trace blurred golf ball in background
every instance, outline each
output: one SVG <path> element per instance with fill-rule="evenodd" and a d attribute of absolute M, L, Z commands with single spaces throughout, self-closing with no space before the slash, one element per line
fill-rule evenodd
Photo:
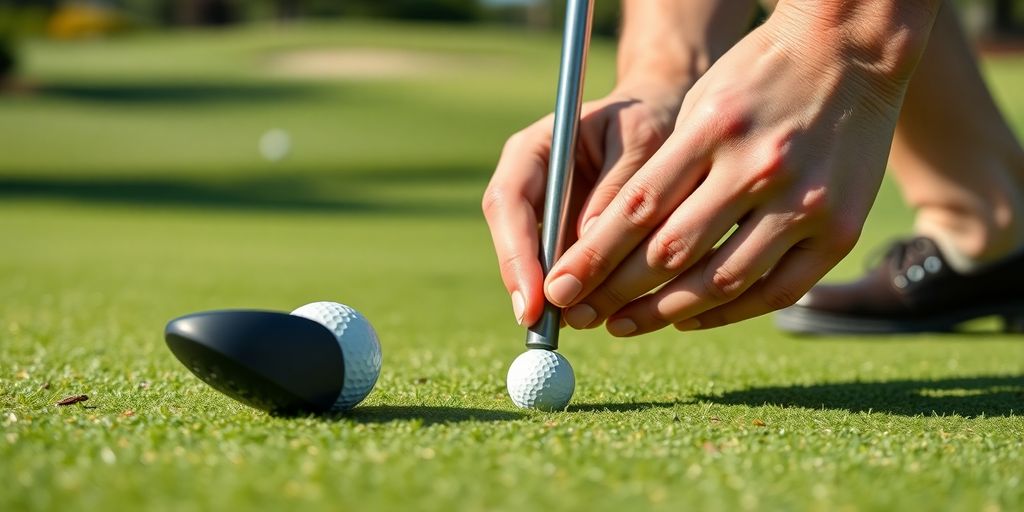
<path fill-rule="evenodd" d="M 567 406 L 574 392 L 575 380 L 573 369 L 567 360 L 557 352 L 540 349 L 529 349 L 514 360 L 509 369 L 507 376 L 507 388 L 512 401 L 521 408 L 531 408 L 548 411 L 562 410 Z"/>
<path fill-rule="evenodd" d="M 381 370 L 382 356 L 380 344 L 375 331 L 367 319 L 355 309 L 339 303 L 325 301 L 312 303 L 302 306 L 295 310 L 291 314 L 312 320 L 323 325 L 334 334 L 339 343 L 344 360 L 345 373 L 343 386 L 332 410 L 345 410 L 353 407 L 364 399 L 372 390 Z"/>
<path fill-rule="evenodd" d="M 275 162 L 280 161 L 287 157 L 291 150 L 291 137 L 287 131 L 280 129 L 272 129 L 267 131 L 261 136 L 258 144 L 260 153 L 263 158 L 269 161 Z"/>

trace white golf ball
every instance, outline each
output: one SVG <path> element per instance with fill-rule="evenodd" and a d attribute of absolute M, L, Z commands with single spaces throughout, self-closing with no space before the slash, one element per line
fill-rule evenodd
<path fill-rule="evenodd" d="M 574 392 L 575 380 L 573 369 L 567 360 L 557 352 L 540 349 L 529 349 L 512 362 L 507 375 L 507 388 L 512 401 L 521 408 L 533 408 L 548 411 L 562 410 L 567 406 Z"/>
<path fill-rule="evenodd" d="M 380 344 L 375 331 L 367 319 L 355 309 L 339 303 L 325 301 L 312 303 L 300 307 L 291 313 L 317 322 L 323 325 L 334 334 L 340 346 L 344 360 L 345 375 L 342 389 L 331 410 L 345 410 L 353 407 L 364 399 L 371 391 L 379 376 L 382 362 L 382 354 Z"/>
<path fill-rule="evenodd" d="M 287 131 L 280 129 L 270 129 L 261 136 L 258 144 L 260 153 L 266 160 L 274 162 L 280 161 L 287 157 L 291 150 L 291 137 Z"/>

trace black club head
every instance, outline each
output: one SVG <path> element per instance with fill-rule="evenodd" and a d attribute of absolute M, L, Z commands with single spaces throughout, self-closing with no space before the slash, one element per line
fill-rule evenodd
<path fill-rule="evenodd" d="M 344 365 L 343 354 L 336 338 L 327 328 L 312 320 L 279 312 L 244 310 L 223 310 L 191 314 L 170 321 L 165 328 L 165 340 L 173 354 L 192 372 L 212 387 L 247 405 L 276 414 L 316 413 L 329 411 L 340 393 L 344 382 Z"/>

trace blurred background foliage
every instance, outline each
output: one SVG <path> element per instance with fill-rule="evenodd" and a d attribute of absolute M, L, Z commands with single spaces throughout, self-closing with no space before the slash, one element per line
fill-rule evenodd
<path fill-rule="evenodd" d="M 348 17 L 464 22 L 496 22 L 521 25 L 535 29 L 552 29 L 560 26 L 565 0 L 0 0 L 0 32 L 8 36 L 45 33 L 57 37 L 78 37 L 144 27 L 191 26 L 218 26 L 253 21 Z M 971 23 L 987 37 L 1021 33 L 1024 28 L 1024 0 L 955 0 L 971 19 Z M 619 0 L 598 0 L 595 5 L 594 32 L 601 36 L 614 36 L 619 25 L 620 5 Z"/>
<path fill-rule="evenodd" d="M 485 23 L 515 25 L 531 30 L 557 30 L 563 20 L 564 0 L 0 0 L 0 84 L 6 81 L 17 67 L 17 40 L 27 37 L 47 37 L 57 39 L 85 39 L 131 31 L 175 27 L 216 27 L 251 22 L 289 22 L 304 19 L 343 18 L 383 18 L 461 23 Z M 1024 34 L 1024 0 L 956 0 L 969 31 L 980 41 L 997 44 L 1007 41 L 1019 41 Z M 599 37 L 615 37 L 619 25 L 620 5 L 619 0 L 597 0 L 593 32 Z"/>

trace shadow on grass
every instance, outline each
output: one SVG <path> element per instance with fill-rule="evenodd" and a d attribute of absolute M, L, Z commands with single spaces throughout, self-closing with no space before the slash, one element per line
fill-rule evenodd
<path fill-rule="evenodd" d="M 719 395 L 699 396 L 695 399 L 716 403 L 733 405 L 796 407 L 811 409 L 840 409 L 855 412 L 877 412 L 907 416 L 928 415 L 958 415 L 966 417 L 1024 416 L 1024 376 L 976 376 L 930 380 L 902 380 L 875 382 L 849 382 L 796 386 L 773 386 L 726 392 Z"/>
<path fill-rule="evenodd" d="M 468 421 L 485 422 L 496 422 L 517 420 L 525 417 L 524 413 L 509 411 L 469 408 L 430 406 L 383 406 L 374 406 L 358 407 L 342 414 L 322 416 L 324 419 L 340 421 L 348 420 L 363 423 L 386 423 L 399 421 L 420 420 L 426 425 L 464 422 Z M 641 411 L 674 407 L 678 402 L 637 402 L 633 403 L 601 403 L 570 405 L 565 411 L 572 412 L 590 413 L 611 412 L 616 413 Z"/>
<path fill-rule="evenodd" d="M 352 421 L 362 423 L 386 423 L 406 421 L 421 421 L 424 425 L 457 423 L 464 422 L 497 422 L 517 420 L 522 418 L 523 414 L 514 412 L 472 408 L 433 406 L 361 406 L 342 414 L 322 416 L 325 420 L 340 421 Z"/>
<path fill-rule="evenodd" d="M 457 216 L 478 214 L 477 200 L 461 202 L 432 199 L 427 193 L 415 198 L 387 199 L 386 194 L 395 187 L 412 186 L 428 181 L 444 185 L 479 181 L 481 190 L 487 177 L 476 169 L 421 169 L 344 172 L 336 176 L 280 175 L 259 175 L 217 180 L 203 180 L 195 178 L 66 178 L 0 177 L 0 199 L 51 199 L 136 207 L 165 207 L 225 210 L 258 210 L 358 214 L 393 214 Z"/>
<path fill-rule="evenodd" d="M 162 105 L 229 103 L 261 103 L 286 101 L 308 97 L 316 93 L 318 89 L 298 84 L 233 84 L 211 83 L 81 83 L 69 82 L 39 86 L 37 92 L 42 95 L 76 101 L 84 101 L 117 105 L 134 105 L 139 104 Z"/>
<path fill-rule="evenodd" d="M 644 402 L 622 403 L 593 403 L 575 404 L 568 406 L 567 412 L 579 412 L 590 413 L 611 412 L 615 413 L 643 411 L 651 409 L 673 408 L 679 402 L 665 401 L 663 402 Z"/>

